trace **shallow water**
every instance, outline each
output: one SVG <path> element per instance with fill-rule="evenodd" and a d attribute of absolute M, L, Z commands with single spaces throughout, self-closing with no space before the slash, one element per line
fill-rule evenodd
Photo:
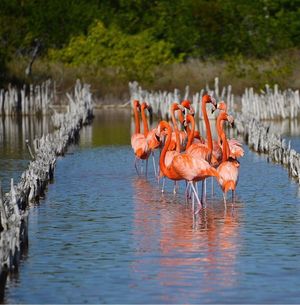
<path fill-rule="evenodd" d="M 50 118 L 46 116 L 41 118 L 37 118 L 33 116 L 19 117 L 20 116 L 12 117 L 5 116 L 7 117 L 0 117 L 0 179 L 2 182 L 2 186 L 5 191 L 8 191 L 10 186 L 10 179 L 14 178 L 15 183 L 19 181 L 21 173 L 27 168 L 29 159 L 30 161 L 30 155 L 26 145 L 27 138 L 32 149 L 33 147 L 32 142 L 35 138 L 39 138 L 53 130 L 53 127 Z"/>
<path fill-rule="evenodd" d="M 175 197 L 172 192 L 173 184 L 166 182 L 166 194 L 161 194 L 160 189 L 153 177 L 152 167 L 148 179 L 137 176 L 133 164 L 133 155 L 130 145 L 130 113 L 110 111 L 96 117 L 92 126 L 83 128 L 79 145 L 71 148 L 67 156 L 58 160 L 53 184 L 49 185 L 45 200 L 30 210 L 29 223 L 29 250 L 22 261 L 19 274 L 8 280 L 5 302 L 10 303 L 300 303 L 300 265 L 300 202 L 298 185 L 288 178 L 287 171 L 280 166 L 267 162 L 267 158 L 253 153 L 245 147 L 246 155 L 241 159 L 240 176 L 235 207 L 224 210 L 219 188 L 212 199 L 209 180 L 207 209 L 197 219 L 193 218 L 190 204 L 186 204 L 183 195 L 184 184 L 180 184 L 180 192 Z"/>

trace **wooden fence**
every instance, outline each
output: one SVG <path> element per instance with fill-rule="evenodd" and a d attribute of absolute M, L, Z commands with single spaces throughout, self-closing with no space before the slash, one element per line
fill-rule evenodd
<path fill-rule="evenodd" d="M 174 102 L 179 102 L 184 99 L 188 99 L 190 100 L 195 111 L 200 119 L 201 112 L 199 108 L 201 107 L 201 99 L 205 92 L 211 95 L 217 100 L 226 100 L 229 108 L 234 108 L 234 97 L 232 93 L 232 88 L 230 85 L 227 87 L 223 87 L 221 91 L 219 88 L 219 79 L 215 77 L 214 89 L 212 89 L 207 85 L 205 89 L 202 89 L 198 92 L 196 94 L 190 95 L 188 85 L 185 90 L 185 91 L 182 95 L 178 89 L 174 89 L 174 92 L 160 91 L 156 92 L 152 91 L 150 92 L 141 88 L 137 82 L 130 82 L 129 85 L 130 96 L 131 102 L 133 99 L 137 99 L 141 101 L 147 101 L 152 107 L 154 112 L 162 118 L 168 118 L 170 105 Z M 209 118 L 215 118 L 215 114 L 208 113 Z"/>
<path fill-rule="evenodd" d="M 0 297 L 3 301 L 6 276 L 9 272 L 17 269 L 21 252 L 27 244 L 28 238 L 27 229 L 28 211 L 28 207 L 42 196 L 48 183 L 53 179 L 54 171 L 57 157 L 64 154 L 69 144 L 76 139 L 83 124 L 89 123 L 93 115 L 93 111 L 91 95 L 89 86 L 77 82 L 73 94 L 67 94 L 70 102 L 67 112 L 62 114 L 55 113 L 53 119 L 57 128 L 54 132 L 35 140 L 34 142 L 33 149 L 29 146 L 32 159 L 26 171 L 24 171 L 19 182 L 16 184 L 11 179 L 11 188 L 9 192 L 4 195 L 0 186 L 0 225 L 1 229 L 0 238 Z"/>
<path fill-rule="evenodd" d="M 253 150 L 259 153 L 267 154 L 272 161 L 284 165 L 288 170 L 289 174 L 293 177 L 300 183 L 300 154 L 293 149 L 289 143 L 277 133 L 270 131 L 270 121 L 264 123 L 262 119 L 283 119 L 287 118 L 292 119 L 298 116 L 300 107 L 299 96 L 299 91 L 286 90 L 282 92 L 275 85 L 274 90 L 267 86 L 265 91 L 259 95 L 254 93 L 253 89 L 246 89 L 242 99 L 242 112 L 236 111 L 241 108 L 234 104 L 234 97 L 231 91 L 231 87 L 223 88 L 220 95 L 218 80 L 216 77 L 214 90 L 210 90 L 207 86 L 206 91 L 217 99 L 217 101 L 225 100 L 227 102 L 228 110 L 235 118 L 235 129 L 238 134 L 243 137 L 245 143 Z M 144 90 L 135 82 L 129 84 L 131 96 L 131 100 L 136 99 L 149 102 L 152 105 L 154 112 L 164 119 L 168 118 L 168 114 L 171 103 L 180 101 L 190 96 L 187 88 L 184 95 L 180 95 L 179 91 L 175 89 L 174 92 L 148 92 Z M 204 89 L 188 98 L 193 101 L 193 106 L 201 119 L 199 108 L 202 95 L 205 90 Z M 210 119 L 216 118 L 211 115 Z"/>
<path fill-rule="evenodd" d="M 260 94 L 254 92 L 253 88 L 246 89 L 242 97 L 242 113 L 246 115 L 247 114 L 259 120 L 286 119 L 286 118 L 293 119 L 298 117 L 300 113 L 300 101 L 299 90 L 294 91 L 290 89 L 282 91 L 278 89 L 278 85 L 275 85 L 273 90 L 270 86 L 266 85 L 265 90 L 262 90 Z"/>
<path fill-rule="evenodd" d="M 55 82 L 48 80 L 39 85 L 32 85 L 28 86 L 24 85 L 22 89 L 19 89 L 10 85 L 9 85 L 7 90 L 1 89 L 0 92 L 0 116 L 7 115 L 9 116 L 18 114 L 25 115 L 48 114 L 50 105 L 54 103 L 56 96 L 56 89 Z"/>

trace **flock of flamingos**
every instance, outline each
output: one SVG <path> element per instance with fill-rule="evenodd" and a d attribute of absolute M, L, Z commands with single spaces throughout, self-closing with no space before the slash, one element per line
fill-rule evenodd
<path fill-rule="evenodd" d="M 196 215 L 204 206 L 206 200 L 205 181 L 208 177 L 215 177 L 223 192 L 224 205 L 226 209 L 226 195 L 228 191 L 232 190 L 232 204 L 234 204 L 236 187 L 238 182 L 240 162 L 237 160 L 244 155 L 244 151 L 240 142 L 235 139 L 228 140 L 223 126 L 226 121 L 232 126 L 234 122 L 233 117 L 227 113 L 227 105 L 222 101 L 217 104 L 216 100 L 207 94 L 202 97 L 202 114 L 206 129 L 206 133 L 207 139 L 203 138 L 195 128 L 194 110 L 189 100 L 184 100 L 180 103 L 173 103 L 170 108 L 170 116 L 172 120 L 172 125 L 166 121 L 161 120 L 156 128 L 149 130 L 147 118 L 145 112 L 146 108 L 151 116 L 152 112 L 151 106 L 145 102 L 140 103 L 137 99 L 133 101 L 133 106 L 135 121 L 135 131 L 131 138 L 131 143 L 135 156 L 135 167 L 139 175 L 137 160 L 146 160 L 146 175 L 148 160 L 152 153 L 153 158 L 154 172 L 157 177 L 166 177 L 175 181 L 174 192 L 176 192 L 177 181 L 182 180 L 186 180 L 186 189 L 185 194 L 186 198 L 192 197 L 193 210 Z M 218 136 L 217 140 L 213 140 L 209 120 L 207 113 L 207 104 L 212 104 L 212 111 L 219 110 L 216 122 L 216 128 Z M 154 151 L 160 148 L 159 171 L 157 176 L 154 156 Z M 199 199 L 197 183 L 202 180 L 202 191 Z M 140 125 L 139 112 L 141 115 L 144 133 L 141 133 Z M 195 197 L 198 204 L 198 208 L 194 209 L 194 203 Z M 183 127 L 178 129 L 178 123 Z M 178 115 L 176 120 L 175 111 Z"/>

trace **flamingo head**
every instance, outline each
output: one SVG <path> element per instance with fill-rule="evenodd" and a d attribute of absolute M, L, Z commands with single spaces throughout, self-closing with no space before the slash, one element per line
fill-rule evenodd
<path fill-rule="evenodd" d="M 215 99 L 216 98 L 214 98 L 211 96 L 207 94 L 205 94 L 202 98 L 202 103 L 210 103 L 213 105 L 212 114 L 217 108 L 217 103 Z"/>
<path fill-rule="evenodd" d="M 153 121 L 153 109 L 151 105 L 149 104 L 147 104 L 147 109 L 149 113 L 149 117 L 150 123 L 151 125 Z"/>
<path fill-rule="evenodd" d="M 178 110 L 184 111 L 184 107 L 179 104 L 176 102 L 175 102 L 171 104 L 170 108 L 170 112 Z"/>
<path fill-rule="evenodd" d="M 148 104 L 144 101 L 143 103 L 142 101 L 141 108 L 143 110 L 144 110 L 148 108 Z"/>
<path fill-rule="evenodd" d="M 140 110 L 140 105 L 139 100 L 135 99 L 134 101 L 133 99 L 133 107 L 135 108 L 139 108 Z"/>
<path fill-rule="evenodd" d="M 227 121 L 230 123 L 231 127 L 234 127 L 234 120 L 233 116 L 229 115 L 227 115 Z"/>
<path fill-rule="evenodd" d="M 230 123 L 231 127 L 234 127 L 234 120 L 233 116 L 229 115 L 226 111 L 221 111 L 218 116 L 218 120 L 224 121 L 228 121 Z"/>
<path fill-rule="evenodd" d="M 156 135 L 160 137 L 162 134 L 165 135 L 171 132 L 172 129 L 171 128 L 168 122 L 164 121 L 160 121 L 160 122 L 157 127 L 156 130 Z"/>
<path fill-rule="evenodd" d="M 222 101 L 218 103 L 217 108 L 218 109 L 223 111 L 227 111 L 227 106 L 225 102 L 223 101 Z"/>
<path fill-rule="evenodd" d="M 194 120 L 194 119 L 193 115 L 189 114 L 188 113 L 185 117 L 184 121 L 183 122 L 184 127 L 187 127 L 189 123 L 193 120 Z"/>
<path fill-rule="evenodd" d="M 181 103 L 181 104 L 184 108 L 188 109 L 190 114 L 193 115 L 195 114 L 195 111 L 191 104 L 191 101 L 189 100 L 183 100 Z"/>

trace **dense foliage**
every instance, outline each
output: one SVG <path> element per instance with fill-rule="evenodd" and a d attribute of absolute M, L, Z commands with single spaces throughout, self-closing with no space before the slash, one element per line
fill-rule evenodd
<path fill-rule="evenodd" d="M 81 35 L 74 37 L 66 47 L 58 51 L 53 49 L 49 51 L 49 57 L 53 60 L 60 60 L 72 66 L 87 65 L 91 67 L 95 67 L 100 66 L 106 68 L 112 67 L 116 69 L 121 77 L 135 79 L 151 78 L 151 73 L 154 67 L 160 64 L 166 64 L 176 61 L 171 50 L 171 44 L 163 41 L 155 41 L 148 31 L 144 31 L 134 35 L 123 34 L 121 31 L 114 27 L 110 29 L 105 28 L 102 22 L 99 21 L 89 29 L 87 36 Z"/>
<path fill-rule="evenodd" d="M 13 58 L 30 55 L 37 41 L 42 47 L 38 54 L 73 65 L 87 64 L 108 67 L 117 67 L 130 77 L 139 77 L 150 72 L 153 67 L 159 63 L 168 63 L 192 57 L 197 58 L 225 58 L 229 56 L 240 56 L 258 58 L 268 57 L 280 50 L 300 47 L 300 0 L 245 0 L 241 1 L 231 0 L 153 0 L 53 0 L 49 1 L 39 0 L 1 0 L 0 17 L 0 64 L 3 69 L 5 63 Z"/>

